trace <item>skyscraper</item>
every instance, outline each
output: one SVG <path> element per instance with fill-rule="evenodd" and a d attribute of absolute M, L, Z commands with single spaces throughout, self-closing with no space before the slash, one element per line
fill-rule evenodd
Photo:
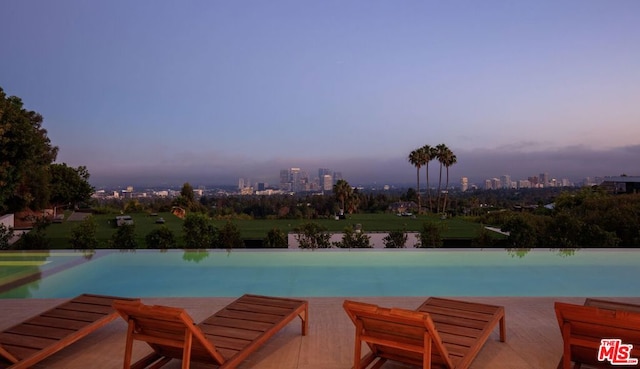
<path fill-rule="evenodd" d="M 460 185 L 461 183 L 461 191 L 464 192 L 468 190 L 468 178 L 466 177 L 462 177 L 461 180 Z"/>

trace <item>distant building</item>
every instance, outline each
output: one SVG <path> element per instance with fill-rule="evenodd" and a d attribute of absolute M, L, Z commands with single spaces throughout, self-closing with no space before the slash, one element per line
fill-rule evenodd
<path fill-rule="evenodd" d="M 603 188 L 610 192 L 615 193 L 640 193 L 640 177 L 636 176 L 621 176 L 617 177 L 605 177 L 603 182 L 599 185 Z"/>
<path fill-rule="evenodd" d="M 332 191 L 333 187 L 333 177 L 329 174 L 324 174 L 322 180 L 322 189 L 325 191 Z"/>
<path fill-rule="evenodd" d="M 466 177 L 462 177 L 460 182 L 461 186 L 461 191 L 464 192 L 468 190 L 469 183 L 468 182 L 468 178 Z"/>
<path fill-rule="evenodd" d="M 511 187 L 511 176 L 509 175 L 502 175 L 500 179 L 501 184 L 501 188 L 506 189 L 510 189 Z"/>
<path fill-rule="evenodd" d="M 492 181 L 490 179 L 486 179 L 488 180 L 485 180 L 484 188 L 485 190 L 489 190 L 493 189 L 492 185 Z"/>

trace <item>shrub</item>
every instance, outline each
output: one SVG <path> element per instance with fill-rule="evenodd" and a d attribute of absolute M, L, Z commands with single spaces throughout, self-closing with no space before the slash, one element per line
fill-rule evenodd
<path fill-rule="evenodd" d="M 185 217 L 183 225 L 183 231 L 185 244 L 185 248 L 195 249 L 206 248 L 213 248 L 218 244 L 217 240 L 218 236 L 217 230 L 210 220 L 206 215 L 198 213 L 191 213 Z"/>
<path fill-rule="evenodd" d="M 9 242 L 14 235 L 14 231 L 12 227 L 8 227 L 1 223 L 0 224 L 0 250 L 5 250 L 10 248 Z"/>
<path fill-rule="evenodd" d="M 331 244 L 329 240 L 330 236 L 325 227 L 313 222 L 307 222 L 294 229 L 296 233 L 295 237 L 299 244 L 299 248 L 308 248 L 312 249 L 321 248 L 330 248 Z"/>
<path fill-rule="evenodd" d="M 227 221 L 223 227 L 218 231 L 218 246 L 221 248 L 231 249 L 236 248 L 244 248 L 244 242 L 240 236 L 240 232 L 238 228 L 233 222 Z"/>
<path fill-rule="evenodd" d="M 111 238 L 111 247 L 121 249 L 136 249 L 138 246 L 137 241 L 135 237 L 135 226 L 126 224 L 118 227 L 116 231 Z"/>
<path fill-rule="evenodd" d="M 343 237 L 341 241 L 333 243 L 335 246 L 341 248 L 371 248 L 372 246 L 370 243 L 370 236 L 365 234 L 361 231 L 354 231 L 353 227 L 349 226 L 344 229 L 343 233 Z"/>
<path fill-rule="evenodd" d="M 268 232 L 266 237 L 264 240 L 264 247 L 269 248 L 288 248 L 288 237 L 286 233 L 277 228 L 273 228 Z"/>
<path fill-rule="evenodd" d="M 162 226 L 152 231 L 145 236 L 145 240 L 147 248 L 154 249 L 168 249 L 176 246 L 175 234 L 166 226 Z"/>
<path fill-rule="evenodd" d="M 406 243 L 408 238 L 407 234 L 403 231 L 399 230 L 391 231 L 383 238 L 383 242 L 386 248 L 405 248 Z"/>
<path fill-rule="evenodd" d="M 94 220 L 92 216 L 89 216 L 72 229 L 70 239 L 70 243 L 72 248 L 79 249 L 93 249 L 99 246 L 97 236 L 97 225 Z"/>
<path fill-rule="evenodd" d="M 442 247 L 443 243 L 441 235 L 441 229 L 435 223 L 431 222 L 424 222 L 421 230 L 419 234 L 420 242 L 419 244 L 415 245 L 415 247 L 425 248 L 429 248 Z"/>

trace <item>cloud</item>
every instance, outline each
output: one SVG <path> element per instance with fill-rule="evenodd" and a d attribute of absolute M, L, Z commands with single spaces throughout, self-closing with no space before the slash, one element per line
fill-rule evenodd
<path fill-rule="evenodd" d="M 406 159 L 405 155 L 388 158 L 364 157 L 336 158 L 265 158 L 233 157 L 208 153 L 189 152 L 169 162 L 129 163 L 112 163 L 108 166 L 88 166 L 93 184 L 114 185 L 140 184 L 153 185 L 180 185 L 187 181 L 194 185 L 233 185 L 241 178 L 278 185 L 280 169 L 299 167 L 307 172 L 310 178 L 315 178 L 320 167 L 342 172 L 344 178 L 352 184 L 385 184 L 415 186 L 416 170 Z M 640 145 L 626 146 L 607 149 L 593 149 L 586 146 L 575 146 L 546 150 L 522 150 L 523 147 L 537 147 L 535 142 L 523 142 L 521 146 L 469 150 L 453 149 L 459 161 L 449 169 L 449 184 L 457 184 L 462 176 L 468 177 L 472 183 L 482 184 L 484 180 L 508 174 L 514 181 L 547 172 L 550 177 L 559 179 L 566 178 L 576 182 L 588 177 L 626 174 L 631 175 L 640 175 L 637 159 L 640 155 Z M 439 163 L 434 161 L 430 163 L 430 181 L 433 186 L 437 184 L 439 173 Z M 420 172 L 422 185 L 426 177 L 423 167 Z M 443 170 L 443 185 L 445 180 L 445 174 Z"/>

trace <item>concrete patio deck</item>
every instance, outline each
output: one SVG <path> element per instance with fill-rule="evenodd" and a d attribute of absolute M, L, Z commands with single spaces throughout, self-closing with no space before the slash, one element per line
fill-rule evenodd
<path fill-rule="evenodd" d="M 342 308 L 343 298 L 306 298 L 309 302 L 309 334 L 301 337 L 299 321 L 292 322 L 241 365 L 241 369 L 351 369 L 353 357 L 354 327 Z M 500 305 L 506 309 L 507 342 L 499 343 L 497 328 L 472 365 L 476 369 L 555 369 L 561 356 L 562 342 L 553 307 L 554 300 L 582 304 L 585 298 L 519 297 L 478 297 L 454 298 Z M 40 363 L 33 368 L 64 369 L 102 369 L 121 368 L 126 334 L 126 323 L 120 319 Z M 63 299 L 11 299 L 0 301 L 0 330 L 5 329 L 29 317 L 45 310 L 65 300 Z M 234 298 L 143 298 L 144 303 L 177 306 L 186 308 L 197 323 L 230 302 Z M 414 309 L 426 298 L 416 297 L 371 297 L 353 299 L 382 305 Z M 134 349 L 134 360 L 151 351 L 143 344 L 135 344 Z M 640 304 L 640 298 L 610 298 L 614 300 Z M 407 366 L 389 362 L 382 369 L 399 369 Z M 172 369 L 180 368 L 180 362 L 175 360 L 165 367 Z M 191 367 L 196 369 L 208 367 L 195 363 Z"/>

